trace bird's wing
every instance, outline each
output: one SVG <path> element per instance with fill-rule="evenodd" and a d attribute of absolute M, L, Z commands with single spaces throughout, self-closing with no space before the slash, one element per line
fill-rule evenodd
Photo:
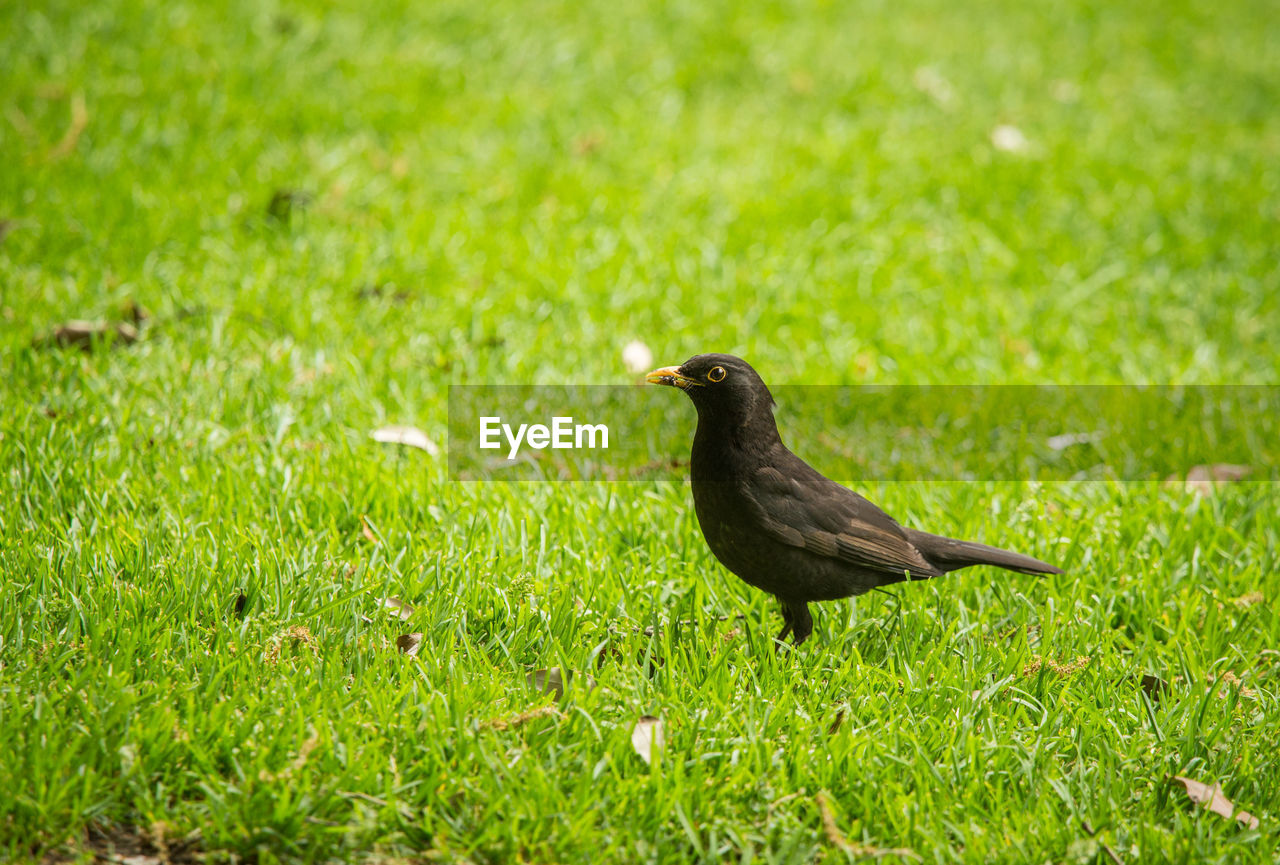
<path fill-rule="evenodd" d="M 912 577 L 940 576 L 943 572 L 929 563 L 911 542 L 899 524 L 865 498 L 813 471 L 786 473 L 772 467 L 763 467 L 755 471 L 743 488 L 744 496 L 753 508 L 755 518 L 764 532 L 781 543 L 901 579 L 908 574 Z"/>

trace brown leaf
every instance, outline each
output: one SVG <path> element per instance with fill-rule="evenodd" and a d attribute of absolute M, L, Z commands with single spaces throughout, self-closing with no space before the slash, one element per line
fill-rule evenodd
<path fill-rule="evenodd" d="M 115 322 L 79 320 L 71 320 L 55 328 L 49 333 L 35 339 L 32 344 L 34 348 L 67 347 L 77 347 L 87 352 L 92 350 L 99 345 L 107 346 L 128 345 L 136 342 L 140 336 L 137 328 L 125 322 Z"/>
<path fill-rule="evenodd" d="M 415 611 L 415 607 L 395 597 L 379 599 L 379 606 L 387 610 L 402 621 L 406 621 L 411 618 Z"/>
<path fill-rule="evenodd" d="M 1228 819 L 1234 818 L 1240 823 L 1250 829 L 1258 829 L 1259 823 L 1257 818 L 1245 811 L 1236 811 L 1234 804 L 1223 795 L 1220 785 L 1216 784 L 1211 786 L 1183 776 L 1173 776 L 1169 783 L 1182 786 L 1192 802 L 1199 804 L 1216 814 Z"/>
<path fill-rule="evenodd" d="M 541 669 L 529 672 L 525 678 L 530 687 L 543 693 L 553 694 L 556 700 L 562 699 L 567 686 L 578 675 L 571 671 L 563 671 L 558 666 L 546 669 Z M 596 687 L 596 681 L 588 675 L 582 675 L 585 688 L 589 691 Z"/>
<path fill-rule="evenodd" d="M 366 517 L 362 515 L 361 518 L 362 534 L 370 543 L 378 544 L 379 540 L 372 530 L 367 521 Z"/>
<path fill-rule="evenodd" d="M 1202 495 L 1211 495 L 1220 486 L 1227 483 L 1240 481 L 1252 473 L 1253 469 L 1249 466 L 1234 464 L 1213 464 L 1209 465 L 1197 465 L 1188 470 L 1184 480 L 1173 474 L 1165 479 L 1165 487 L 1180 487 L 1187 491 Z"/>
<path fill-rule="evenodd" d="M 420 649 L 424 638 L 424 634 L 420 632 L 415 632 L 399 636 L 396 640 L 396 644 L 400 651 L 411 656 L 416 656 Z"/>
<path fill-rule="evenodd" d="M 292 215 L 295 208 L 299 210 L 305 209 L 313 200 L 312 195 L 305 191 L 293 189 L 276 189 L 273 194 L 266 208 L 268 216 L 280 222 L 287 222 Z"/>
<path fill-rule="evenodd" d="M 1153 702 L 1157 702 L 1171 693 L 1171 687 L 1168 682 L 1156 676 L 1147 674 L 1141 676 L 1140 685 L 1142 689 Z"/>
<path fill-rule="evenodd" d="M 845 713 L 845 709 L 842 707 L 838 710 L 834 719 L 828 728 L 827 733 L 830 736 L 835 735 L 841 727 Z"/>
<path fill-rule="evenodd" d="M 412 426 L 391 426 L 375 430 L 370 435 L 375 441 L 392 444 L 400 444 L 420 449 L 432 456 L 437 456 L 440 452 L 438 446 L 422 431 Z"/>
<path fill-rule="evenodd" d="M 854 857 L 870 857 L 875 858 L 889 856 L 908 858 L 920 861 L 921 857 L 909 848 L 878 848 L 852 843 L 843 834 L 838 827 L 829 795 L 824 791 L 820 791 L 815 798 L 821 816 L 825 835 L 831 844 Z"/>
<path fill-rule="evenodd" d="M 651 765 L 655 757 L 660 757 L 662 751 L 665 747 L 665 737 L 664 724 L 660 718 L 649 715 L 644 715 L 636 723 L 631 734 L 631 743 L 635 751 L 646 763 Z"/>

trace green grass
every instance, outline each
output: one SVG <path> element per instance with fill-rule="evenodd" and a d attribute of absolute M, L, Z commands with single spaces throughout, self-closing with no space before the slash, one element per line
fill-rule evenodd
<path fill-rule="evenodd" d="M 372 443 L 370 429 L 411 422 L 444 442 L 448 383 L 629 383 L 620 348 L 638 336 L 667 364 L 707 349 L 737 352 L 777 383 L 1277 383 L 1280 290 L 1280 47 L 1268 2 L 893 4 L 173 3 L 0 3 L 0 218 L 12 220 L 0 262 L 0 858 L 90 857 L 104 835 L 184 838 L 215 859 L 539 862 L 841 861 L 816 802 L 825 790 L 838 829 L 855 844 L 912 848 L 927 862 L 1091 862 L 1085 819 L 1125 861 L 1271 861 L 1280 855 L 1280 528 L 1276 487 L 1241 483 L 1204 498 L 1150 484 L 877 484 L 862 489 L 905 522 L 1050 558 L 1069 572 L 1045 580 L 980 570 L 819 609 L 816 635 L 798 654 L 774 656 L 775 605 L 722 570 L 704 547 L 683 485 L 450 483 L 443 458 Z M 85 353 L 31 348 L 32 340 L 68 318 L 114 318 L 131 298 L 155 314 L 137 345 Z M 1262 821 L 1257 831 L 1193 808 L 1165 780 L 1173 773 L 1215 782 Z M 525 685 L 531 669 L 587 670 L 552 714 L 503 730 L 490 725 L 553 702 Z M 664 717 L 669 746 L 652 768 L 631 751 L 631 726 L 645 713 Z M 992 130 L 1016 125 L 1031 143 L 1021 154 L 993 148 Z M 280 219 L 266 212 L 280 189 L 311 196 Z M 1142 673 L 1166 678 L 1172 690 L 1153 704 L 1137 685 Z M 427 635 L 416 659 L 397 653 L 394 638 L 411 630 Z M 408 623 L 378 609 L 388 595 L 417 605 Z"/>

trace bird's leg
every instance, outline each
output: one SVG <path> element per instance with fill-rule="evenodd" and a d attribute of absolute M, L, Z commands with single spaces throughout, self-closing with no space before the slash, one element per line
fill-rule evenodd
<path fill-rule="evenodd" d="M 794 624 L 791 612 L 787 604 L 783 603 L 781 610 L 784 621 L 784 626 L 775 639 L 779 647 L 785 644 L 786 637 L 792 632 Z"/>
<path fill-rule="evenodd" d="M 806 602 L 797 602 L 789 605 L 789 614 L 788 618 L 793 636 L 794 645 L 798 646 L 806 640 L 813 630 L 813 621 Z"/>

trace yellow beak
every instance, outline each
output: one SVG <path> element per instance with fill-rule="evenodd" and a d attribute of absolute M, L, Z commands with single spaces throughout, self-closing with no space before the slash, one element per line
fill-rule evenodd
<path fill-rule="evenodd" d="M 680 373 L 680 368 L 676 366 L 669 366 L 653 370 L 646 375 L 646 382 L 657 384 L 676 387 L 683 390 L 693 386 L 700 386 L 701 383 Z"/>

